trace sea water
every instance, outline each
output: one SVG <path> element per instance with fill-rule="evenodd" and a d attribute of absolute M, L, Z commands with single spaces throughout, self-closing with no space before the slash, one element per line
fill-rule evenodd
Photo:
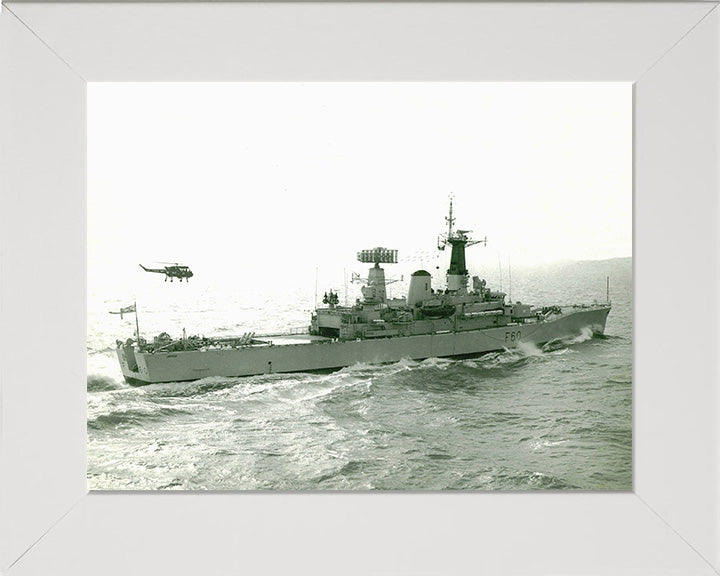
<path fill-rule="evenodd" d="M 605 277 L 611 277 L 612 308 L 603 338 L 588 331 L 541 347 L 523 344 L 519 348 L 462 360 L 432 358 L 418 362 L 407 359 L 388 365 L 357 364 L 329 374 L 277 374 L 238 378 L 208 378 L 191 382 L 131 386 L 123 381 L 114 349 L 116 340 L 134 336 L 135 315 L 109 315 L 137 299 L 141 334 L 151 336 L 165 331 L 178 338 L 185 327 L 188 334 L 220 335 L 278 331 L 308 324 L 314 297 L 308 290 L 280 285 L 251 291 L 248 284 L 212 287 L 197 276 L 188 283 L 164 283 L 162 276 L 144 276 L 141 288 L 92 282 L 88 295 L 88 485 L 93 490 L 159 489 L 218 490 L 529 490 L 541 489 L 626 490 L 632 489 L 632 260 L 628 258 L 604 261 L 572 262 L 512 270 L 512 298 L 531 304 L 545 305 L 606 300 Z"/>

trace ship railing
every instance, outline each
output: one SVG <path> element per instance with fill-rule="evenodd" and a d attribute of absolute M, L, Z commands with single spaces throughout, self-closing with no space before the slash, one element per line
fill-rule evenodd
<path fill-rule="evenodd" d="M 309 327 L 303 326 L 299 327 L 290 328 L 286 330 L 281 332 L 267 333 L 260 334 L 255 337 L 262 338 L 282 336 L 297 335 L 309 335 Z"/>
<path fill-rule="evenodd" d="M 299 326 L 301 327 L 296 327 L 288 329 L 288 334 L 294 335 L 298 335 L 307 334 L 309 330 L 307 326 Z"/>

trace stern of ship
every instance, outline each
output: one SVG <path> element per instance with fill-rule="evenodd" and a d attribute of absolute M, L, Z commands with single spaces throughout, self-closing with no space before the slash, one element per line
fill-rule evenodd
<path fill-rule="evenodd" d="M 135 348 L 133 344 L 121 344 L 116 348 L 116 352 L 124 379 L 129 383 L 134 384 L 145 384 L 149 383 L 142 379 Z"/>

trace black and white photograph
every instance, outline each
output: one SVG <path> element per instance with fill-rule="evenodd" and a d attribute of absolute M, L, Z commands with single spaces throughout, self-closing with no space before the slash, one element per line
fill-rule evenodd
<path fill-rule="evenodd" d="M 89 490 L 516 491 L 541 490 L 632 491 L 632 221 L 632 88 L 630 83 L 247 83 L 89 83 L 87 91 L 87 313 L 87 476 Z"/>

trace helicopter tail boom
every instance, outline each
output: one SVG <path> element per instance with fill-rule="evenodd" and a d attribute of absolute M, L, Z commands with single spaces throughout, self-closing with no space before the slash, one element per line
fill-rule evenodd
<path fill-rule="evenodd" d="M 139 265 L 143 270 L 147 272 L 162 273 L 166 273 L 166 270 L 164 269 L 157 269 L 147 268 L 145 267 L 141 264 L 139 264 Z"/>

